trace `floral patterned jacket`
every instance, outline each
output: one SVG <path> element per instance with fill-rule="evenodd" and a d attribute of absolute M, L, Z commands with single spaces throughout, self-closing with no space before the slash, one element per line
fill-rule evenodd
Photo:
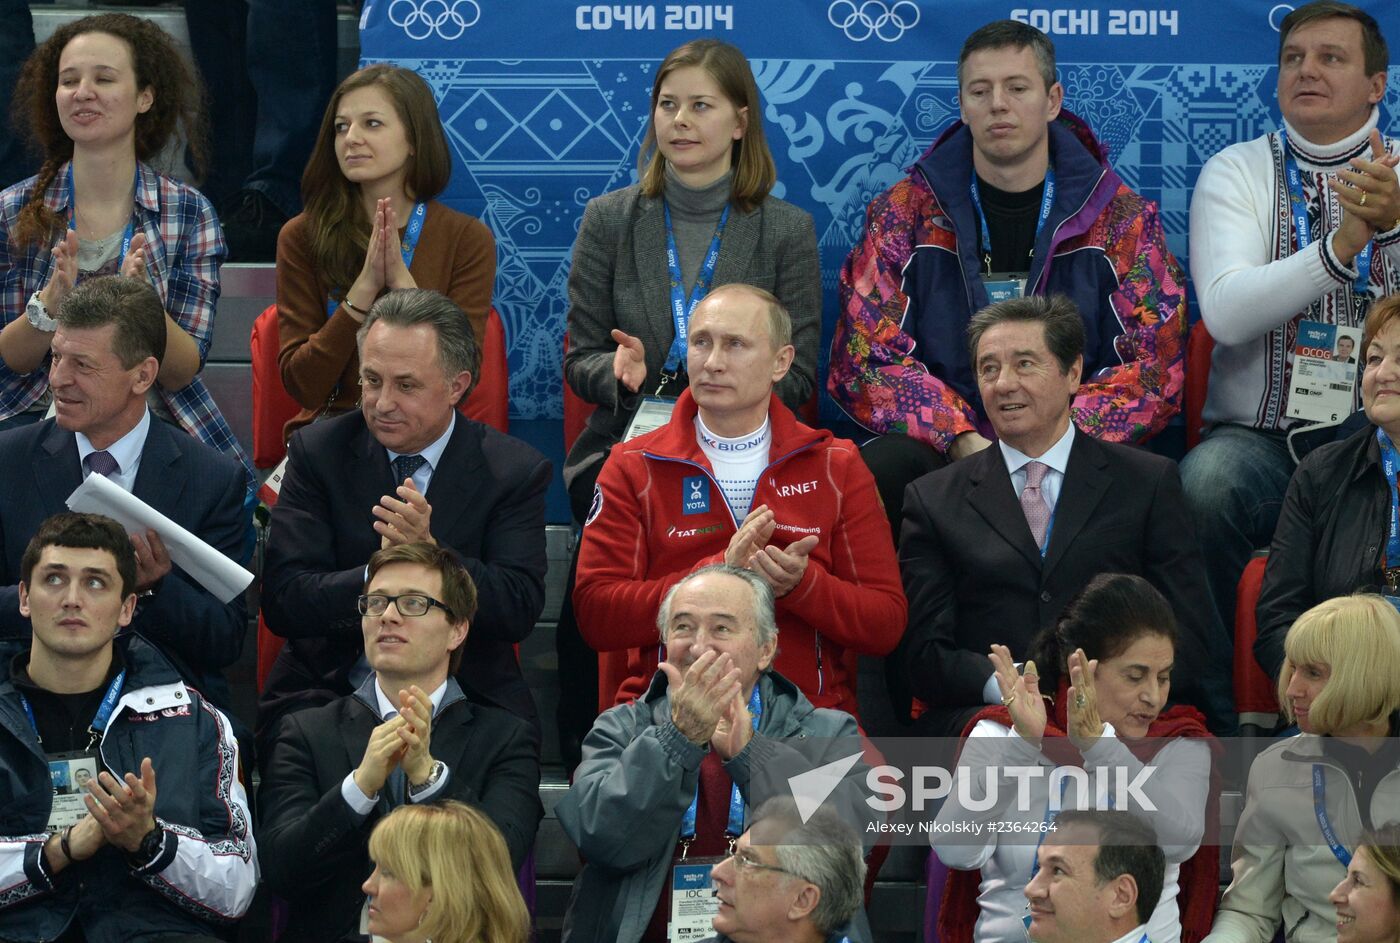
<path fill-rule="evenodd" d="M 970 131 L 959 122 L 943 134 L 915 165 L 908 176 L 869 204 L 865 236 L 850 254 L 840 274 L 841 314 L 834 335 L 828 386 L 832 396 L 852 418 L 877 433 L 901 432 L 945 451 L 960 432 L 987 430 L 965 337 L 966 323 L 990 301 L 979 277 L 978 224 L 971 198 L 972 144 Z M 1071 412 L 1079 429 L 1108 442 L 1140 442 L 1159 432 L 1179 409 L 1184 378 L 1186 291 L 1183 271 L 1167 247 L 1157 205 L 1129 189 L 1107 164 L 1105 151 L 1083 120 L 1064 110 L 1050 126 L 1050 146 L 1057 187 L 1050 216 L 1038 235 L 1027 290 L 1039 294 L 1064 293 L 1076 303 L 1086 322 L 1084 378 Z"/>

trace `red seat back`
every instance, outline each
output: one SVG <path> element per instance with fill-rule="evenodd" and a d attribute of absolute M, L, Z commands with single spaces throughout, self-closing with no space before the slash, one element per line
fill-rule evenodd
<path fill-rule="evenodd" d="M 284 425 L 300 411 L 300 406 L 286 391 L 281 381 L 278 363 L 279 335 L 276 304 L 267 307 L 255 320 L 250 339 L 252 390 L 252 427 L 254 464 L 259 468 L 273 469 L 285 455 Z"/>
<path fill-rule="evenodd" d="M 1207 396 L 1210 367 L 1214 342 L 1203 321 L 1199 321 L 1191 328 L 1188 338 L 1185 372 L 1184 407 L 1185 437 L 1187 449 L 1193 448 L 1202 438 L 1203 411 Z"/>
<path fill-rule="evenodd" d="M 585 426 L 588 418 L 595 406 L 584 400 L 573 391 L 565 377 L 563 385 L 564 445 L 566 454 L 571 449 L 574 442 Z M 565 333 L 563 341 L 563 351 L 566 356 L 570 345 L 569 335 Z"/>
<path fill-rule="evenodd" d="M 477 385 L 465 401 L 459 404 L 459 411 L 466 417 L 489 425 L 503 433 L 509 433 L 509 372 L 506 337 L 503 322 L 493 306 L 488 313 L 484 338 L 480 338 L 481 352 L 481 363 Z"/>
<path fill-rule="evenodd" d="M 1277 714 L 1279 710 L 1276 682 L 1265 674 L 1255 658 L 1253 649 L 1257 633 L 1256 608 L 1261 589 L 1267 560 L 1266 555 L 1251 558 L 1243 572 L 1237 588 L 1233 669 L 1233 684 L 1237 713 Z"/>

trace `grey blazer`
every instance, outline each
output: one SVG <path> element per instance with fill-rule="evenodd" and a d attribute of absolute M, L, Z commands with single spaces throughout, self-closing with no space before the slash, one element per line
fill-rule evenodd
<path fill-rule="evenodd" d="M 644 196 L 635 184 L 589 201 L 574 246 L 568 285 L 570 304 L 567 320 L 570 348 L 564 362 L 566 381 L 581 398 L 598 405 L 567 457 L 563 474 L 568 485 L 587 467 L 600 462 L 607 449 L 619 441 L 641 398 L 622 388 L 611 372 L 616 346 L 609 334 L 615 327 L 640 338 L 645 346 L 647 365 L 646 393 L 655 385 L 675 333 L 671 317 L 663 201 Z M 732 211 L 724 232 L 712 285 L 741 282 L 761 287 L 777 295 L 792 316 L 795 357 L 790 371 L 776 389 L 782 401 L 795 410 L 814 392 L 821 319 L 820 268 L 814 223 L 809 213 L 771 196 L 750 213 Z"/>

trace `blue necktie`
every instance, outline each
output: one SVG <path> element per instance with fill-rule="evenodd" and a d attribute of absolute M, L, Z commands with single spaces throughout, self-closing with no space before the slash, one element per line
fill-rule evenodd
<path fill-rule="evenodd" d="M 413 474 L 428 462 L 420 455 L 401 455 L 393 460 L 392 464 L 395 477 L 395 487 L 400 486 L 405 479 L 411 478 Z"/>

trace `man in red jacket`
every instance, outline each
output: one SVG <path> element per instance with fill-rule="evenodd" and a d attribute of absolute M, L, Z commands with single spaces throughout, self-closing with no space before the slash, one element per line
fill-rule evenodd
<path fill-rule="evenodd" d="M 583 638 L 599 652 L 627 651 L 625 671 L 600 671 L 601 707 L 640 696 L 655 671 L 660 647 L 654 619 L 666 590 L 682 576 L 702 565 L 725 562 L 760 572 L 774 588 L 783 643 L 774 665 L 816 705 L 858 713 L 854 688 L 856 654 L 886 655 L 904 632 L 907 611 L 889 529 L 871 476 L 853 443 L 801 424 L 772 392 L 792 363 L 791 321 L 776 297 L 754 286 L 731 284 L 714 290 L 695 306 L 688 321 L 686 360 L 690 387 L 673 404 L 653 403 L 654 410 L 672 409 L 665 424 L 614 447 L 600 475 L 584 531 L 574 601 Z"/>

